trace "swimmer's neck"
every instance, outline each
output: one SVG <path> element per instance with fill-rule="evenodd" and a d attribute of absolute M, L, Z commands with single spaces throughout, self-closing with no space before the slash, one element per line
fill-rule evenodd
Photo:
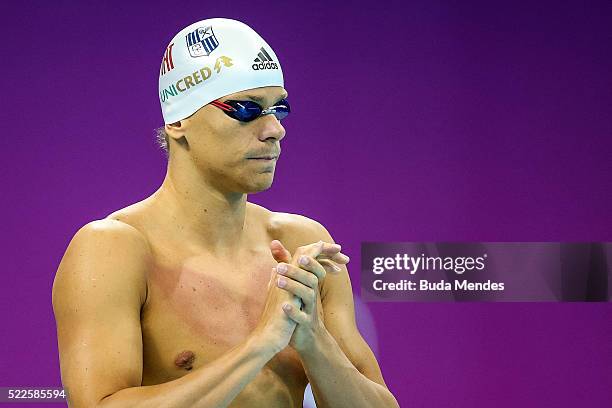
<path fill-rule="evenodd" d="M 170 166 L 161 186 L 151 197 L 160 214 L 180 238 L 191 244 L 201 246 L 206 250 L 221 256 L 230 255 L 240 248 L 245 237 L 245 230 L 247 194 L 241 193 L 222 193 L 199 176 L 195 176 L 187 172 L 171 171 Z"/>

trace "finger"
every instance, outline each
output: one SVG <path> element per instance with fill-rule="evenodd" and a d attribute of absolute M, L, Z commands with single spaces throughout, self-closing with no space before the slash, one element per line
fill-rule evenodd
<path fill-rule="evenodd" d="M 296 254 L 306 254 L 311 256 L 315 258 L 322 254 L 328 256 L 332 256 L 335 254 L 340 252 L 341 248 L 339 244 L 325 242 L 320 240 L 319 242 L 300 247 L 296 250 Z"/>
<path fill-rule="evenodd" d="M 330 257 L 330 259 L 337 263 L 342 264 L 347 264 L 350 260 L 350 258 L 346 255 L 342 253 L 337 253 Z"/>
<path fill-rule="evenodd" d="M 289 318 L 299 324 L 310 324 L 312 318 L 308 314 L 300 310 L 289 304 L 285 303 L 282 308 Z"/>
<path fill-rule="evenodd" d="M 290 262 L 291 258 L 291 254 L 283 245 L 279 240 L 274 240 L 270 242 L 270 247 L 272 255 L 277 262 Z"/>
<path fill-rule="evenodd" d="M 281 275 L 286 276 L 305 285 L 313 289 L 318 289 L 319 283 L 323 281 L 326 273 L 323 267 L 318 262 L 314 261 L 308 266 L 297 267 L 289 264 L 281 263 L 277 265 L 277 273 Z M 303 268 L 311 268 L 312 270 L 308 270 Z M 316 266 L 312 266 L 312 264 L 316 264 Z"/>
<path fill-rule="evenodd" d="M 318 278 L 319 282 L 323 282 L 325 278 L 326 272 L 323 266 L 315 259 L 309 256 L 305 255 L 300 255 L 298 259 L 298 266 L 302 269 L 313 274 Z"/>
<path fill-rule="evenodd" d="M 296 296 L 302 300 L 304 306 L 304 310 L 309 313 L 313 310 L 316 299 L 316 295 L 317 291 L 295 280 L 283 276 L 279 276 L 277 280 L 277 286 L 282 289 Z"/>
<path fill-rule="evenodd" d="M 342 269 L 334 262 L 328 259 L 317 259 L 318 262 L 322 265 L 326 272 L 327 273 L 337 273 L 341 271 Z"/>
<path fill-rule="evenodd" d="M 326 255 L 322 254 L 315 258 L 318 260 L 327 259 L 327 260 L 331 260 L 335 263 L 340 264 L 347 264 L 350 260 L 350 258 L 346 255 L 342 253 L 338 253 L 331 256 Z"/>

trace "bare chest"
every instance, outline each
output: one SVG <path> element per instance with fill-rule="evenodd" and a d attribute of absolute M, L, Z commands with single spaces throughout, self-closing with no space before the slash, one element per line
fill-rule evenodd
<path fill-rule="evenodd" d="M 203 255 L 175 258 L 165 264 L 159 263 L 150 272 L 148 279 L 148 292 L 147 301 L 141 312 L 141 322 L 143 341 L 143 385 L 171 381 L 211 362 L 245 340 L 256 326 L 263 311 L 272 267 L 277 264 L 268 251 L 253 251 L 238 261 L 225 261 Z M 306 383 L 306 378 L 297 354 L 289 347 L 273 358 L 253 382 L 252 388 L 262 388 L 264 382 L 267 388 L 295 389 Z M 248 394 L 249 386 L 243 391 Z"/>

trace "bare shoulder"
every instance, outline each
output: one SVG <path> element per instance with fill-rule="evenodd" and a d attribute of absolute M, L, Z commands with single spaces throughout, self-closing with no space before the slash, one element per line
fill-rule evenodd
<path fill-rule="evenodd" d="M 151 215 L 149 198 L 144 200 L 131 204 L 123 208 L 117 210 L 106 216 L 105 219 L 100 221 L 108 220 L 113 221 L 119 221 L 141 231 L 146 221 Z"/>
<path fill-rule="evenodd" d="M 333 239 L 325 227 L 319 222 L 306 216 L 298 214 L 282 212 L 275 212 L 269 211 L 267 219 L 267 226 L 270 233 L 273 237 L 279 240 L 291 251 L 295 248 L 317 242 L 320 240 L 333 243 Z"/>
<path fill-rule="evenodd" d="M 148 255 L 148 243 L 144 235 L 135 227 L 125 222 L 108 217 L 104 219 L 91 221 L 83 226 L 76 232 L 69 245 L 66 254 L 71 254 L 80 250 L 91 250 L 98 252 L 103 249 L 108 250 L 124 251 L 129 249 L 128 256 Z"/>
<path fill-rule="evenodd" d="M 53 283 L 52 302 L 56 320 L 62 382 L 70 395 L 70 406 L 81 407 L 96 406 L 101 399 L 123 388 L 140 385 L 142 377 L 142 352 L 140 318 L 141 307 L 146 300 L 146 273 L 150 259 L 148 244 L 143 235 L 131 225 L 112 219 L 103 219 L 90 222 L 79 229 L 72 239 L 61 261 Z"/>
<path fill-rule="evenodd" d="M 97 279 L 96 275 L 104 275 L 106 280 L 111 279 L 127 280 L 137 284 L 138 291 L 144 294 L 146 290 L 146 283 L 143 271 L 151 259 L 150 247 L 146 238 L 139 230 L 128 224 L 111 218 L 107 218 L 89 222 L 80 228 L 75 234 L 71 240 L 60 263 L 55 279 L 53 289 L 53 303 L 57 303 L 57 294 L 72 287 L 77 281 L 88 279 Z"/>

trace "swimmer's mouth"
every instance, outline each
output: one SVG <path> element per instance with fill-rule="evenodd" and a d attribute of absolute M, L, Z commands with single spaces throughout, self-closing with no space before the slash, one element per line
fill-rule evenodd
<path fill-rule="evenodd" d="M 278 158 L 278 156 L 261 156 L 259 157 L 249 157 L 246 159 L 253 160 L 265 160 L 270 161 L 279 159 Z"/>

